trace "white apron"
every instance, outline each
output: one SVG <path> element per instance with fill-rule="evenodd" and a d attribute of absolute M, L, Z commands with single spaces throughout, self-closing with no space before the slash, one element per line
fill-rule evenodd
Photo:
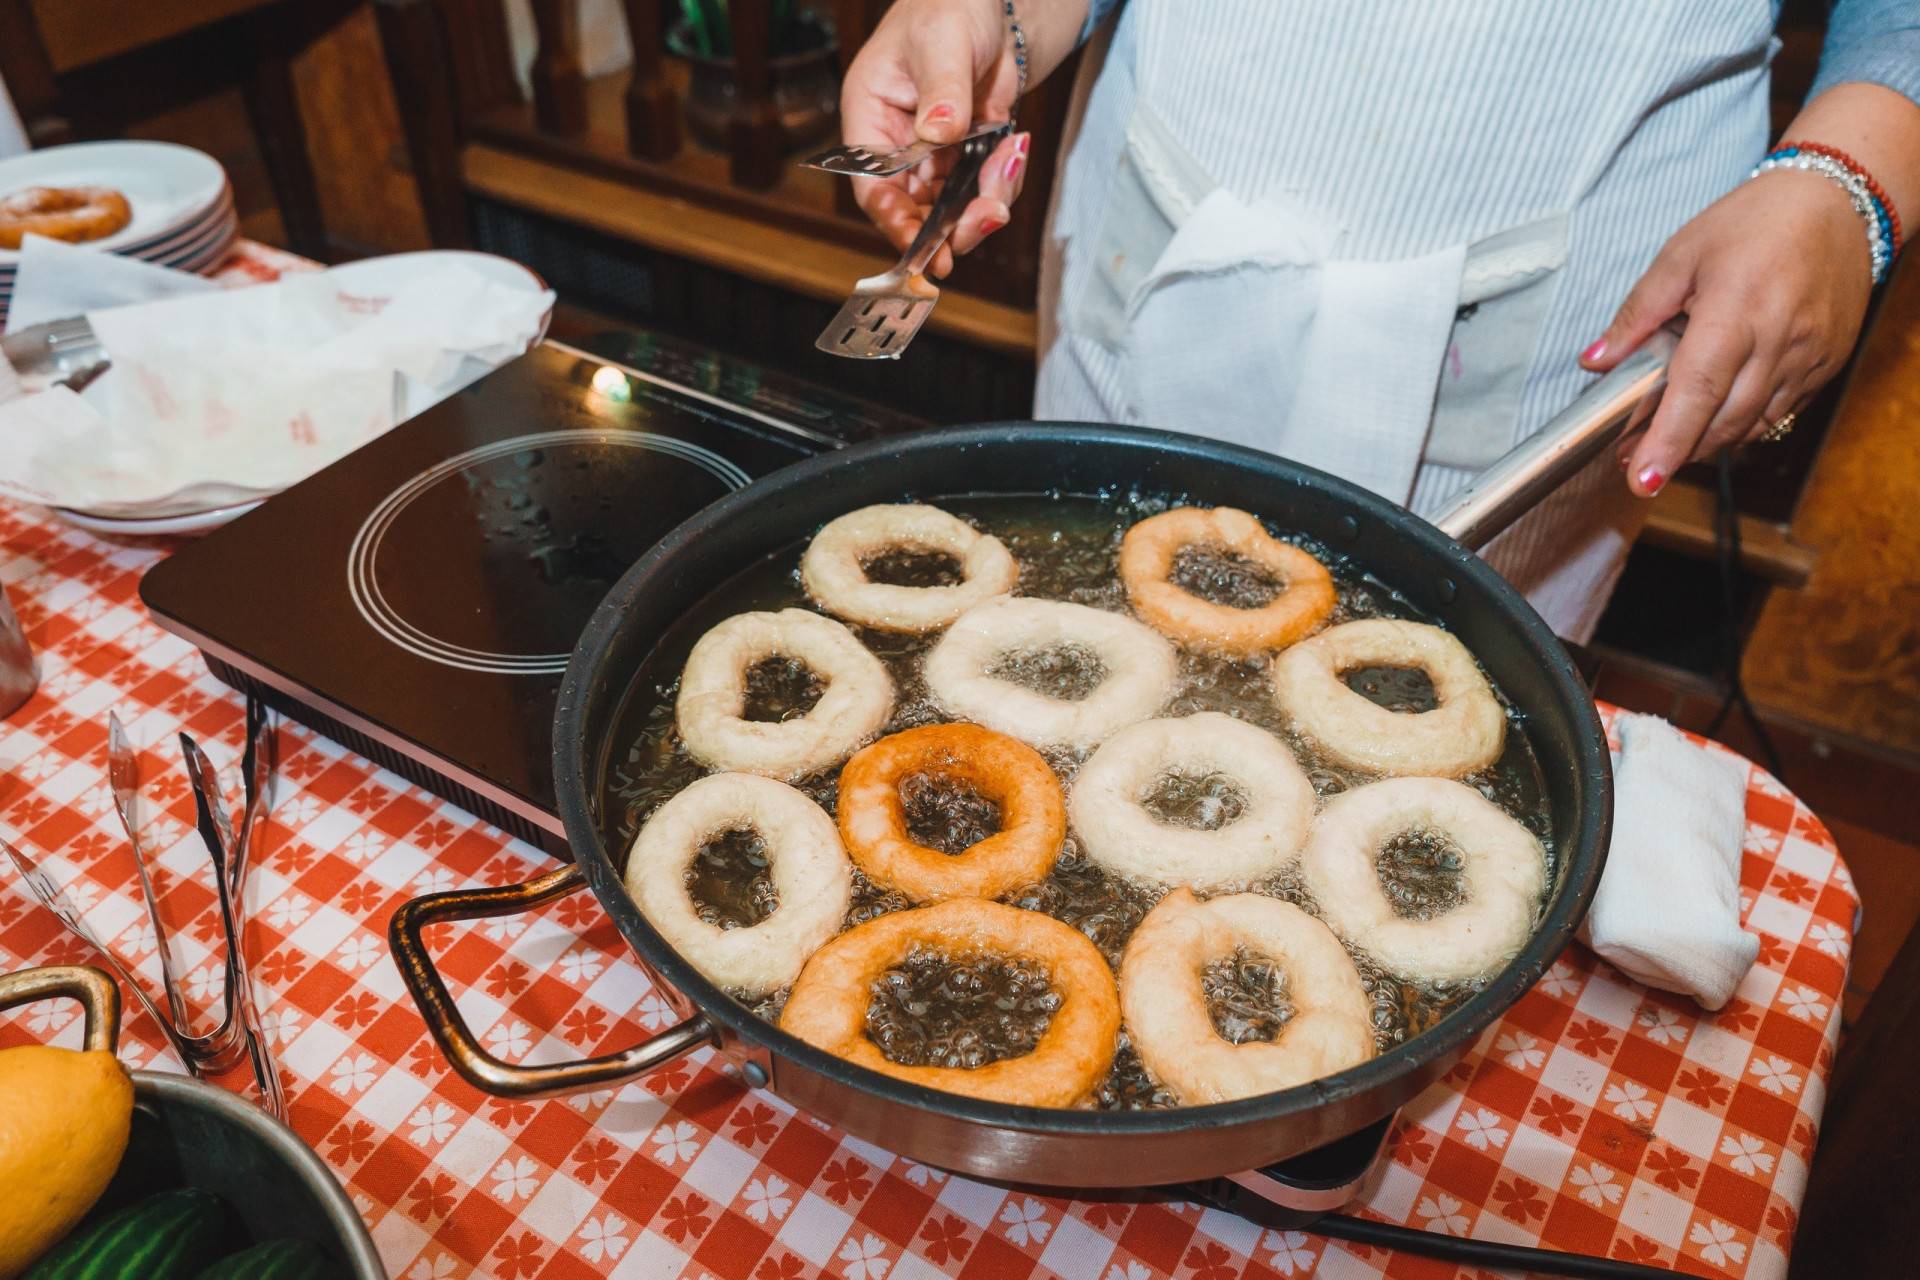
<path fill-rule="evenodd" d="M 1036 417 L 1140 422 L 1252 445 L 1341 475 L 1393 500 L 1429 512 L 1574 396 L 1587 379 L 1575 363 L 1670 232 L 1743 177 L 1765 144 L 1774 5 L 1764 0 L 1128 0 L 1070 144 L 1047 244 Z M 1488 550 L 1563 635 L 1585 640 L 1644 511 L 1603 461 Z"/>

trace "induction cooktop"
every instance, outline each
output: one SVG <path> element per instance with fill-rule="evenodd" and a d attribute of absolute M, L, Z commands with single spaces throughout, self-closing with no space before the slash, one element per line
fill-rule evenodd
<path fill-rule="evenodd" d="M 609 586 L 662 535 L 706 504 L 790 462 L 852 441 L 925 424 L 651 334 L 619 334 L 590 350 L 550 341 L 155 566 L 140 590 L 157 623 L 200 646 L 217 676 L 526 840 L 567 856 L 550 782 L 550 728 L 557 689 L 574 641 Z"/>

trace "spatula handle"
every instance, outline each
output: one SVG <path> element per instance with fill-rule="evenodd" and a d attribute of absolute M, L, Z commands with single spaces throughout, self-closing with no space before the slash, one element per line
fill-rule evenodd
<path fill-rule="evenodd" d="M 985 162 L 1011 126 L 1006 125 L 995 131 L 971 138 L 961 145 L 960 152 L 922 226 L 901 262 L 901 268 L 911 275 L 922 274 L 957 224 L 966 206 L 977 192 L 978 177 Z"/>

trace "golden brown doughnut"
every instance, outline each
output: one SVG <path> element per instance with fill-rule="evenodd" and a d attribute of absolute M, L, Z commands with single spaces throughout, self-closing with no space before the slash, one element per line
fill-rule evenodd
<path fill-rule="evenodd" d="M 26 234 L 35 234 L 73 244 L 108 237 L 125 227 L 131 220 L 131 208 L 125 196 L 117 190 L 96 185 L 70 188 L 29 187 L 0 199 L 0 248 L 19 249 Z"/>
<path fill-rule="evenodd" d="M 1336 604 L 1336 590 L 1327 569 L 1311 554 L 1271 536 L 1257 518 L 1238 509 L 1182 507 L 1134 523 L 1123 538 L 1119 564 L 1125 587 L 1140 618 L 1163 634 L 1189 647 L 1237 655 L 1284 648 L 1323 626 Z M 1177 553 L 1189 544 L 1213 547 L 1242 556 L 1276 575 L 1283 583 L 1280 593 L 1262 608 L 1242 609 L 1201 599 L 1168 580 Z"/>
<path fill-rule="evenodd" d="M 855 864 L 878 885 L 899 890 L 916 903 L 961 897 L 992 898 L 1045 878 L 1060 854 L 1065 832 L 1065 806 L 1059 781 L 1040 754 L 1017 740 L 976 725 L 955 722 L 912 729 L 880 739 L 855 754 L 844 767 L 839 778 L 837 813 L 841 838 Z M 899 788 L 901 778 L 923 771 L 960 781 L 1001 806 L 1002 829 L 954 856 L 915 842 L 909 836 Z"/>
<path fill-rule="evenodd" d="M 1077 930 L 1048 916 L 978 899 L 951 899 L 932 906 L 886 914 L 848 930 L 813 954 L 796 981 L 780 1018 L 781 1029 L 857 1065 L 911 1083 L 994 1102 L 1041 1107 L 1070 1107 L 1082 1103 L 1106 1076 L 1115 1052 L 1121 1017 L 1113 973 L 1095 946 Z M 1027 960 L 1046 970 L 1061 1002 L 1032 1052 L 974 1069 L 900 1065 L 887 1058 L 864 1033 L 873 984 L 887 971 L 921 948 L 959 958 L 992 955 Z"/>

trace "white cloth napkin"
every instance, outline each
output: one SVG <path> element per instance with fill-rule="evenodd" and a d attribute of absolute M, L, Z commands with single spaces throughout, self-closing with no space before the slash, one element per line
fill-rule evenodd
<path fill-rule="evenodd" d="M 395 273 L 391 289 L 359 272 L 350 288 L 323 271 L 288 277 L 276 284 L 201 293 L 197 277 L 187 294 L 85 312 L 113 364 L 80 395 L 55 387 L 0 403 L 0 494 L 106 514 L 151 514 L 192 497 L 228 501 L 270 493 L 297 481 L 524 351 L 537 336 L 554 298 L 550 291 L 508 285 L 456 260 Z M 156 279 L 151 266 L 68 250 L 74 268 L 23 273 L 24 286 L 53 292 L 60 304 L 26 294 L 30 315 L 75 314 L 74 301 L 152 296 Z M 36 247 L 48 262 L 66 254 Z"/>
<path fill-rule="evenodd" d="M 1748 766 L 1730 754 L 1698 747 L 1663 719 L 1654 716 L 1621 715 L 1615 723 L 1621 746 L 1616 766 L 1614 831 L 1605 871 L 1581 935 L 1597 954 L 1631 977 L 1650 986 L 1689 995 L 1710 1011 L 1723 1007 L 1758 955 L 1759 939 L 1741 928 L 1739 875 L 1744 839 Z"/>
<path fill-rule="evenodd" d="M 0 78 L 0 159 L 24 153 L 32 148 L 23 123 L 7 89 L 3 78 Z"/>

